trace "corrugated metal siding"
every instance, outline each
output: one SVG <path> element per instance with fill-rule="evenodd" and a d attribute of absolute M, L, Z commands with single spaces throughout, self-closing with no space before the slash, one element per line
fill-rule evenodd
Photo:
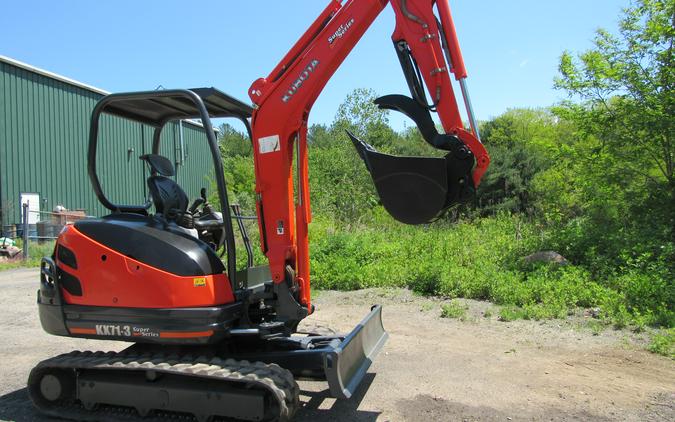
<path fill-rule="evenodd" d="M 40 193 L 42 211 L 49 211 L 59 204 L 71 209 L 85 209 L 89 215 L 102 215 L 108 213 L 98 202 L 92 190 L 87 173 L 87 151 L 89 120 L 92 109 L 101 95 L 0 61 L 0 198 L 3 224 L 14 224 L 20 222 L 19 197 L 21 192 Z M 143 165 L 138 156 L 151 151 L 152 129 L 138 124 L 106 115 L 102 120 L 97 158 L 100 179 L 105 193 L 112 202 L 123 204 L 141 204 L 147 195 Z M 203 129 L 184 123 L 185 165 L 178 168 L 178 181 L 191 198 L 198 197 L 200 187 L 210 187 L 204 173 L 212 171 L 211 159 Z M 162 153 L 175 162 L 181 161 L 177 123 L 165 126 L 162 141 Z"/>
<path fill-rule="evenodd" d="M 204 131 L 194 126 L 183 124 L 183 137 L 184 151 L 181 155 L 179 128 L 178 122 L 164 128 L 162 135 L 160 153 L 165 156 L 173 158 L 175 163 L 180 163 L 183 158 L 182 164 L 177 165 L 177 181 L 191 199 L 199 196 L 200 188 L 205 187 L 209 192 L 212 188 L 213 172 L 213 162 Z"/>
<path fill-rule="evenodd" d="M 104 192 L 111 202 L 122 205 L 143 204 L 146 196 L 145 183 L 146 176 L 141 159 L 137 158 L 150 148 L 151 141 L 144 142 L 144 129 L 141 124 L 130 122 L 105 114 L 101 119 L 99 129 L 99 143 L 97 151 L 97 172 Z"/>

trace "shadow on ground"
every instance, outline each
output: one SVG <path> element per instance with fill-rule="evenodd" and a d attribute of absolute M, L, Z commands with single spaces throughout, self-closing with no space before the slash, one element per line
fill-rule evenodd
<path fill-rule="evenodd" d="M 353 396 L 348 400 L 337 400 L 331 397 L 328 389 L 322 391 L 316 392 L 301 390 L 300 398 L 303 403 L 302 407 L 294 420 L 299 421 L 349 421 L 368 422 L 375 421 L 381 412 L 377 411 L 357 410 L 374 380 L 375 374 L 371 373 L 367 373 Z"/>
<path fill-rule="evenodd" d="M 40 421 L 49 421 L 50 419 L 40 416 L 34 408 L 29 398 L 26 387 L 22 389 L 0 396 L 0 420 L 5 421 L 25 422 Z"/>

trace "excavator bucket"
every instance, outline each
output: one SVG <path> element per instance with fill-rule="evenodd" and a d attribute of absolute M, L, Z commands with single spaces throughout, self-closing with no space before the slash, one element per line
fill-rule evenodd
<path fill-rule="evenodd" d="M 396 156 L 378 152 L 375 148 L 347 132 L 358 153 L 365 163 L 372 177 L 382 204 L 394 219 L 407 224 L 423 224 L 431 222 L 440 216 L 448 207 L 461 202 L 465 202 L 473 196 L 475 189 L 471 172 L 475 162 L 473 154 L 455 135 L 439 134 L 428 110 L 420 106 L 418 102 L 404 95 L 388 95 L 374 101 L 382 109 L 393 110 L 403 113 L 415 122 L 424 140 L 437 149 L 449 151 L 444 157 L 420 157 Z"/>
<path fill-rule="evenodd" d="M 360 140 L 348 131 L 348 134 L 361 157 L 364 161 L 372 177 L 382 204 L 391 216 L 400 222 L 408 224 L 423 224 L 431 222 L 440 216 L 451 205 L 465 201 L 471 197 L 474 190 L 470 174 L 473 162 L 472 160 L 456 158 L 452 151 L 442 158 L 397 156 L 381 153 L 368 144 Z"/>

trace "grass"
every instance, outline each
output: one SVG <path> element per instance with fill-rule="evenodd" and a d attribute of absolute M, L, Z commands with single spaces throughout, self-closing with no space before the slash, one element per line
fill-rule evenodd
<path fill-rule="evenodd" d="M 619 268 L 602 274 L 592 272 L 582 265 L 553 266 L 545 264 L 525 264 L 522 257 L 546 248 L 546 235 L 541 229 L 517 216 L 502 215 L 445 225 L 440 223 L 430 226 L 404 226 L 385 220 L 364 226 L 347 227 L 317 215 L 310 229 L 311 245 L 311 267 L 313 284 L 322 289 L 351 290 L 374 287 L 390 287 L 409 288 L 418 293 L 430 296 L 486 300 L 501 306 L 500 314 L 501 320 L 526 319 L 536 320 L 564 318 L 578 309 L 600 308 L 600 319 L 617 327 L 627 327 L 639 331 L 648 326 L 675 327 L 674 296 L 667 265 L 647 271 L 633 267 Z"/>
<path fill-rule="evenodd" d="M 52 255 L 54 248 L 54 241 L 49 241 L 43 243 L 31 242 L 29 246 L 29 259 L 25 261 L 21 260 L 10 262 L 0 262 L 0 271 L 11 269 L 31 267 L 39 267 L 42 257 Z M 22 243 L 19 239 L 16 246 L 22 249 Z"/>
<path fill-rule="evenodd" d="M 466 312 L 468 308 L 467 306 L 456 301 L 452 301 L 449 303 L 441 305 L 441 318 L 458 319 L 462 320 L 462 321 L 466 319 Z"/>
<path fill-rule="evenodd" d="M 593 320 L 589 320 L 586 324 L 586 326 L 591 332 L 593 336 L 599 336 L 607 327 L 607 325 L 601 321 Z"/>
<path fill-rule="evenodd" d="M 654 353 L 671 358 L 671 359 L 675 360 L 675 329 L 672 328 L 661 333 L 654 334 L 649 345 L 648 346 L 648 350 Z"/>
<path fill-rule="evenodd" d="M 525 313 L 522 308 L 515 306 L 507 306 L 500 309 L 499 314 L 499 320 L 504 322 L 508 322 L 516 320 L 525 318 Z"/>
<path fill-rule="evenodd" d="M 436 305 L 432 302 L 426 302 L 422 304 L 420 308 L 420 311 L 424 312 L 428 312 L 434 309 Z"/>

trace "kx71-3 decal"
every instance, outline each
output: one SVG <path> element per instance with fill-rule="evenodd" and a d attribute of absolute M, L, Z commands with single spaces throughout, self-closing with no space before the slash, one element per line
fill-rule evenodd
<path fill-rule="evenodd" d="M 136 327 L 127 325 L 107 324 L 95 324 L 96 335 L 102 336 L 125 337 L 159 337 L 159 332 L 147 327 Z"/>

